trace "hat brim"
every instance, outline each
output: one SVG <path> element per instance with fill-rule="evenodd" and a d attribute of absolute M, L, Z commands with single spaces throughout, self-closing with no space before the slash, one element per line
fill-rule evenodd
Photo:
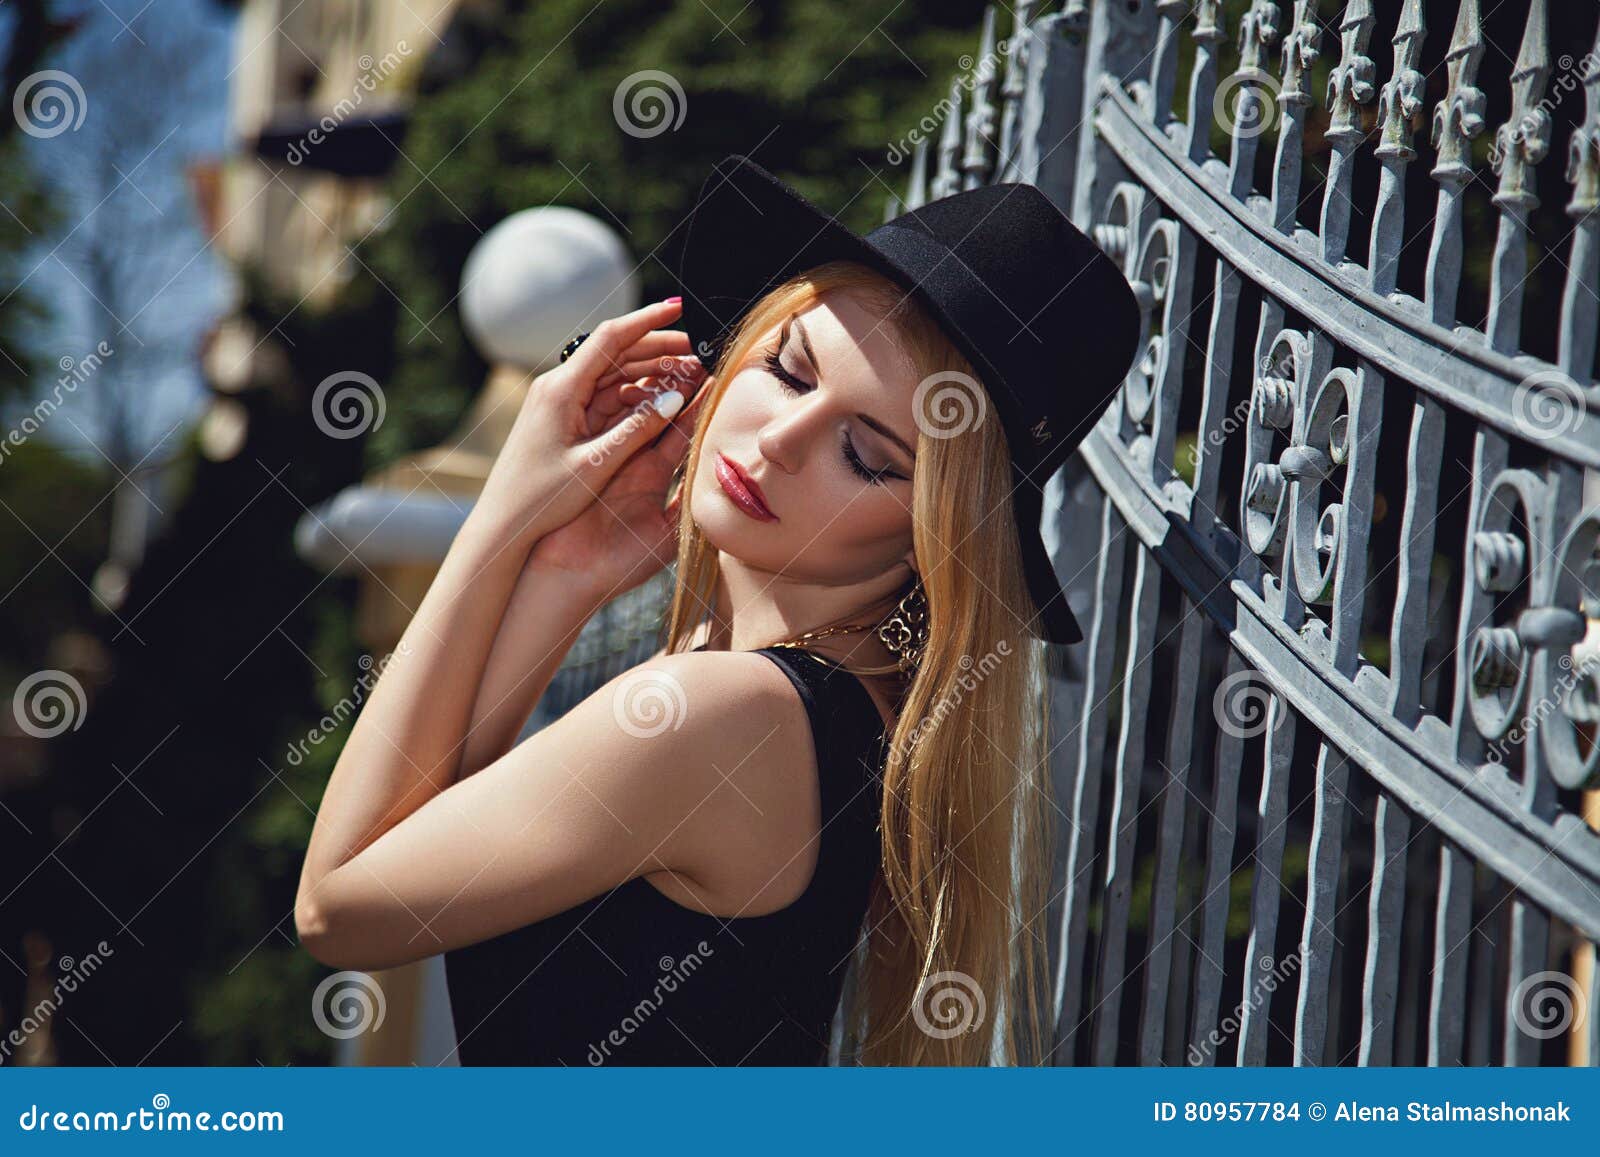
<path fill-rule="evenodd" d="M 1043 513 L 1043 486 L 1049 479 L 1027 480 L 1017 478 L 1014 467 L 1013 498 L 1019 526 L 1032 528 L 1031 534 L 1019 532 L 1019 544 L 1025 578 L 1039 615 L 1038 634 L 1047 641 L 1060 644 L 1074 644 L 1082 641 L 1084 635 L 1078 620 L 1070 608 L 1065 588 L 1061 585 L 1039 530 Z"/>
<path fill-rule="evenodd" d="M 707 177 L 684 232 L 677 268 L 685 299 L 680 323 L 702 359 L 720 352 L 720 344 L 752 304 L 797 273 L 830 260 L 856 260 L 868 265 L 915 292 L 907 274 L 845 225 L 744 156 L 735 155 L 718 162 Z"/>
<path fill-rule="evenodd" d="M 913 294 L 945 328 L 952 328 L 941 305 L 925 296 L 914 276 L 832 216 L 742 154 L 719 160 L 705 181 L 678 247 L 678 276 L 684 299 L 680 322 L 696 354 L 710 366 L 739 320 L 763 296 L 803 270 L 834 260 L 854 260 L 878 271 Z M 1048 642 L 1067 644 L 1082 641 L 1083 633 L 1068 604 L 1040 535 L 1043 478 L 1025 479 L 1013 462 L 1013 503 L 1017 520 L 1021 558 L 1029 591 L 1040 614 L 1034 632 Z M 979 355 L 972 358 L 981 370 L 986 361 Z"/>

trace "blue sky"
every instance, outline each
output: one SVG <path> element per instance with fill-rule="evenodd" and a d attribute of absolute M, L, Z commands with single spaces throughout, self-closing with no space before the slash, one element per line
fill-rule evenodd
<path fill-rule="evenodd" d="M 49 136 L 29 136 L 25 144 L 63 218 L 59 226 L 36 240 L 22 263 L 29 289 L 48 306 L 52 318 L 30 342 L 44 369 L 38 391 L 52 387 L 64 357 L 79 361 L 104 339 L 116 353 L 62 410 L 67 422 L 52 420 L 43 435 L 100 457 L 85 441 L 106 439 L 96 387 L 122 389 L 135 401 L 126 424 L 136 458 L 160 443 L 151 464 L 176 451 L 185 426 L 201 415 L 207 397 L 197 370 L 200 335 L 229 307 L 231 278 L 202 238 L 184 166 L 227 152 L 228 83 L 232 63 L 232 13 L 208 0 L 79 0 L 54 6 L 58 17 L 82 16 L 84 27 L 40 65 L 70 75 L 82 91 L 81 124 Z M 11 15 L 0 3 L 0 40 L 10 34 Z"/>

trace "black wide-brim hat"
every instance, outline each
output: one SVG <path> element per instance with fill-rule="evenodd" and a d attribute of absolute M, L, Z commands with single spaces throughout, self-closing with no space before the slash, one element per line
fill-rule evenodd
<path fill-rule="evenodd" d="M 929 202 L 859 236 L 748 157 L 732 154 L 713 167 L 683 228 L 676 262 L 684 301 L 681 322 L 703 364 L 710 368 L 748 308 L 795 274 L 830 260 L 855 260 L 878 271 L 910 292 L 977 369 L 985 398 L 1000 418 L 1010 454 L 1013 480 L 1011 501 L 1028 588 L 1040 613 L 1033 633 L 1053 643 L 1075 643 L 1084 637 L 1046 551 L 1040 530 L 1044 485 L 1104 411 L 1132 363 L 1140 333 L 1140 312 L 1122 271 L 1039 190 L 1029 183 L 993 183 Z"/>

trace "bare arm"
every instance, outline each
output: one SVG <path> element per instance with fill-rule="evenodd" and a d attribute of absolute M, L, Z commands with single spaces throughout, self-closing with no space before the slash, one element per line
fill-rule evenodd
<path fill-rule="evenodd" d="M 696 405 L 704 394 L 696 393 L 655 445 L 633 457 L 610 481 L 593 505 L 571 523 L 542 538 L 532 551 L 503 616 L 476 698 L 458 776 L 470 776 L 510 750 L 540 697 L 544 694 L 577 634 L 559 635 L 548 621 L 548 592 L 561 586 L 596 610 L 610 600 L 641 585 L 670 562 L 676 550 L 675 527 L 676 498 L 662 510 L 673 471 L 687 445 Z M 704 376 L 698 364 L 687 368 L 659 355 L 626 363 L 615 375 L 615 389 L 602 390 L 590 414 L 591 430 L 601 432 L 629 403 L 641 403 L 666 387 L 695 390 Z M 657 351 L 687 342 L 685 334 L 657 337 Z M 647 373 L 668 365 L 676 372 L 668 374 Z"/>
<path fill-rule="evenodd" d="M 438 573 L 352 728 L 321 802 L 302 872 L 302 894 L 410 815 L 454 781 L 470 723 L 473 704 L 495 634 L 523 568 L 527 545 L 513 528 L 497 523 L 492 510 L 477 506 L 458 533 Z M 587 592 L 563 582 L 534 580 L 526 584 L 526 597 L 540 600 L 539 622 L 552 671 L 594 608 Z"/>
<path fill-rule="evenodd" d="M 470 776 L 510 751 L 576 638 L 578 629 L 556 640 L 549 615 L 550 591 L 562 585 L 570 591 L 576 580 L 572 574 L 535 565 L 525 568 L 503 617 L 475 703 L 473 717 L 457 778 Z M 705 640 L 708 624 L 700 623 L 690 634 L 687 650 Z M 589 587 L 591 604 L 597 610 L 614 595 Z M 652 660 L 666 653 L 663 647 L 650 656 Z"/>
<path fill-rule="evenodd" d="M 609 595 L 575 582 L 571 574 L 528 564 L 521 573 L 503 614 L 477 694 L 457 778 L 470 776 L 511 750 L 535 705 L 543 695 L 587 620 L 607 599 Z M 581 613 L 581 618 L 565 622 L 559 609 L 564 603 Z"/>
<path fill-rule="evenodd" d="M 313 902 L 296 909 L 301 940 L 318 959 L 339 968 L 385 968 L 470 944 L 553 915 L 645 873 L 667 871 L 704 911 L 758 916 L 793 901 L 810 878 L 816 862 L 821 809 L 815 777 L 802 774 L 811 757 L 806 709 L 782 672 L 758 654 L 672 654 L 624 673 L 477 774 L 447 788 L 321 881 Z"/>
<path fill-rule="evenodd" d="M 543 538 L 577 520 L 620 473 L 664 429 L 667 420 L 651 412 L 633 414 L 606 434 L 608 454 L 594 452 L 588 412 L 599 376 L 658 325 L 678 316 L 678 306 L 661 302 L 601 323 L 569 363 L 536 379 L 476 504 L 463 526 L 347 739 L 320 805 L 302 871 L 296 906 L 297 921 L 317 927 L 319 892 L 337 871 L 433 799 L 455 780 L 492 644 L 531 552 Z M 594 607 L 589 584 L 554 580 L 532 584 L 541 601 L 541 651 L 556 664 Z"/>

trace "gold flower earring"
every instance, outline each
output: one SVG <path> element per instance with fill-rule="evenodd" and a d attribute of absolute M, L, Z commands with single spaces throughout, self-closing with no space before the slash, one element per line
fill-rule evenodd
<path fill-rule="evenodd" d="M 927 604 L 924 590 L 919 576 L 899 601 L 895 610 L 877 629 L 877 636 L 894 656 L 901 673 L 911 674 L 920 663 L 929 633 Z"/>
<path fill-rule="evenodd" d="M 894 657 L 897 667 L 902 674 L 912 674 L 920 661 L 928 636 L 928 612 L 925 593 L 918 577 L 902 596 L 894 610 L 874 628 L 871 623 L 856 623 L 833 626 L 805 632 L 792 638 L 772 645 L 773 647 L 802 649 L 805 642 L 871 629 Z"/>

